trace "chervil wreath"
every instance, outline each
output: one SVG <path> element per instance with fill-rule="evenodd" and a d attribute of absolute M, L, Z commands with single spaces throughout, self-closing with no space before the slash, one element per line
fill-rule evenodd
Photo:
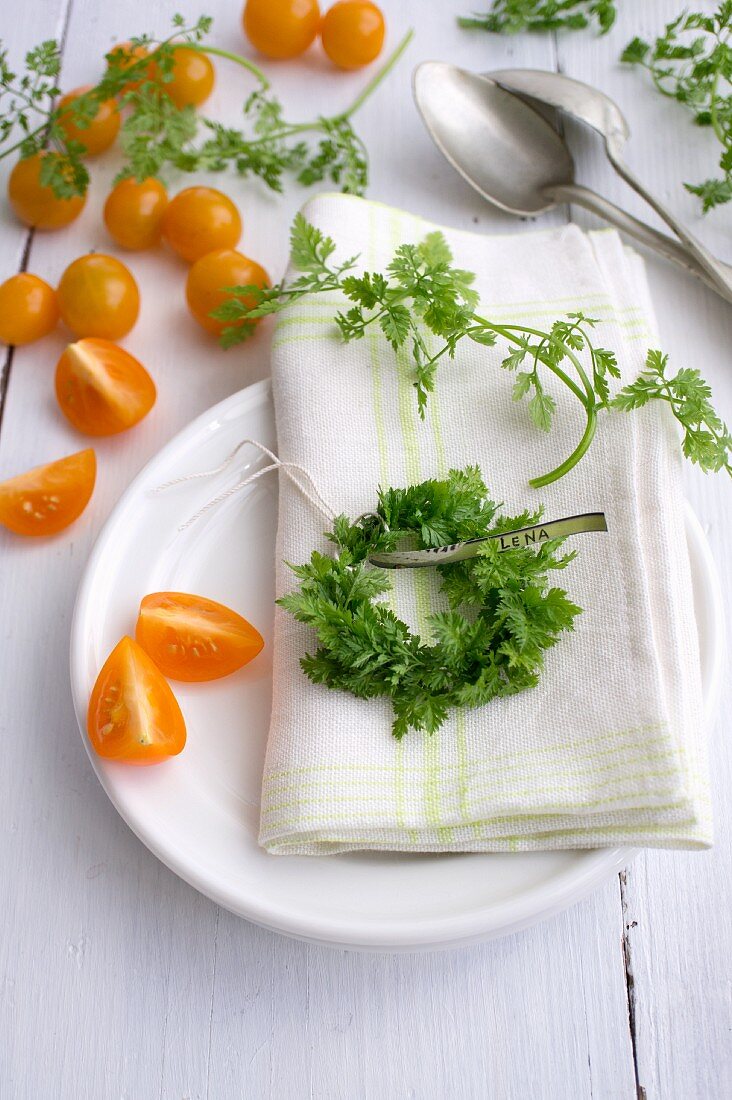
<path fill-rule="evenodd" d="M 430 640 L 413 633 L 383 598 L 393 588 L 386 571 L 368 566 L 369 554 L 404 547 L 423 549 L 532 525 L 540 521 L 541 511 L 499 517 L 499 505 L 490 500 L 478 467 L 450 471 L 445 480 L 429 480 L 411 487 L 379 489 L 377 510 L 353 521 L 338 515 L 328 536 L 338 549 L 332 557 L 314 550 L 308 563 L 291 566 L 301 585 L 277 602 L 292 615 L 315 630 L 319 647 L 301 659 L 302 670 L 314 682 L 364 698 L 389 697 L 394 712 L 393 735 L 400 740 L 410 728 L 435 733 L 452 707 L 476 707 L 535 686 L 542 672 L 544 651 L 555 644 L 562 632 L 571 630 L 580 610 L 562 589 L 548 585 L 549 572 L 565 568 L 576 553 L 558 554 L 562 538 L 501 552 L 494 541 L 483 544 L 477 557 L 437 567 L 449 609 L 429 615 Z"/>

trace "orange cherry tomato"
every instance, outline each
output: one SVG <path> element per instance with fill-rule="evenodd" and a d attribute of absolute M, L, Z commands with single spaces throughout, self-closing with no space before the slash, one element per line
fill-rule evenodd
<path fill-rule="evenodd" d="M 247 0 L 243 13 L 243 25 L 246 36 L 252 45 L 265 56 L 275 59 L 288 59 L 303 53 L 314 41 L 320 25 L 320 12 L 317 0 Z"/>
<path fill-rule="evenodd" d="M 322 45 L 329 58 L 339 67 L 345 69 L 357 69 L 372 62 L 380 53 L 384 42 L 385 30 L 384 18 L 379 8 L 369 0 L 338 0 L 324 15 L 321 30 Z"/>
<path fill-rule="evenodd" d="M 229 198 L 218 190 L 200 186 L 185 189 L 172 199 L 163 216 L 162 227 L 163 238 L 178 255 L 188 262 L 192 262 L 215 249 L 232 248 L 238 243 L 243 229 L 238 209 Z"/>
<path fill-rule="evenodd" d="M 140 44 L 133 46 L 130 40 L 117 45 L 107 54 L 107 58 L 117 64 L 124 70 L 128 69 L 143 59 L 148 57 L 148 50 L 144 45 Z M 142 73 L 124 85 L 120 94 L 135 90 L 146 80 L 151 79 L 152 73 L 152 66 L 146 66 Z"/>
<path fill-rule="evenodd" d="M 26 225 L 44 230 L 52 230 L 64 227 L 73 221 L 81 213 L 87 197 L 79 194 L 69 198 L 58 198 L 51 187 L 40 182 L 41 161 L 52 153 L 40 152 L 17 162 L 10 174 L 8 182 L 8 195 L 11 206 L 18 218 Z"/>
<path fill-rule="evenodd" d="M 88 710 L 87 729 L 90 742 L 96 753 L 103 758 L 135 765 L 153 765 L 180 753 L 186 743 L 186 729 L 182 713 L 170 687 L 159 670 L 137 643 L 129 637 L 123 637 L 107 659 L 98 676 L 91 694 Z"/>
<path fill-rule="evenodd" d="M 149 249 L 159 243 L 161 236 L 162 218 L 168 203 L 167 191 L 162 183 L 153 177 L 139 182 L 129 177 L 117 183 L 108 196 L 104 208 L 104 220 L 108 231 L 118 245 L 132 251 Z"/>
<path fill-rule="evenodd" d="M 158 592 L 147 596 L 142 600 L 136 627 L 136 640 L 166 677 L 187 682 L 209 681 L 229 675 L 251 661 L 263 648 L 264 642 L 260 634 L 247 620 L 224 605 L 204 597 L 176 592 Z"/>
<path fill-rule="evenodd" d="M 154 78 L 160 82 L 160 86 L 178 108 L 200 105 L 211 95 L 215 80 L 215 70 L 210 58 L 202 51 L 186 46 L 176 46 L 173 51 L 172 79 L 164 82 L 157 65 L 153 68 Z"/>
<path fill-rule="evenodd" d="M 217 336 L 232 323 L 217 320 L 210 314 L 233 296 L 222 288 L 252 285 L 263 287 L 270 285 L 267 273 L 260 265 L 237 251 L 229 249 L 219 249 L 204 256 L 191 266 L 186 285 L 186 297 L 190 312 L 203 328 Z M 241 323 L 252 324 L 257 322 L 250 321 Z"/>
<path fill-rule="evenodd" d="M 57 289 L 57 297 L 61 318 L 77 337 L 94 336 L 115 340 L 127 334 L 135 323 L 139 310 L 139 294 L 136 282 L 127 267 L 116 258 L 100 253 L 84 255 L 72 262 L 63 273 Z"/>
<path fill-rule="evenodd" d="M 60 408 L 72 424 L 80 431 L 93 436 L 112 435 L 126 430 L 138 423 L 152 408 L 156 399 L 156 388 L 150 376 L 141 363 L 126 351 L 110 341 L 97 338 L 86 338 L 68 345 L 57 363 L 55 379 L 56 394 Z"/>
<path fill-rule="evenodd" d="M 0 483 L 0 523 L 17 534 L 33 536 L 52 535 L 69 526 L 84 510 L 92 494 L 96 477 L 96 461 L 93 449 L 86 449 L 46 465 L 36 467 L 22 474 Z"/>
<path fill-rule="evenodd" d="M 95 114 L 86 127 L 76 122 L 71 108 L 74 102 L 86 92 L 91 91 L 92 85 L 86 85 L 73 90 L 62 97 L 58 105 L 60 113 L 58 123 L 67 138 L 83 145 L 88 155 L 96 155 L 108 149 L 116 139 L 121 123 L 117 102 L 113 99 L 105 100 L 99 105 Z"/>
<path fill-rule="evenodd" d="M 33 274 L 20 273 L 13 276 L 0 285 L 0 341 L 10 345 L 18 346 L 33 342 L 48 334 L 56 326 L 59 314 L 55 291 L 48 283 Z"/>

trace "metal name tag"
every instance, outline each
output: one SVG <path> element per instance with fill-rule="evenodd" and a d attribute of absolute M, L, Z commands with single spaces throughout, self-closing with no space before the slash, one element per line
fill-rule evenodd
<path fill-rule="evenodd" d="M 388 569 L 434 567 L 439 565 L 465 560 L 478 555 L 481 545 L 489 541 L 498 542 L 499 552 L 527 547 L 554 538 L 588 532 L 606 532 L 607 528 L 605 514 L 600 512 L 578 515 L 501 533 L 472 539 L 444 546 L 412 551 L 377 552 L 369 556 L 369 563 Z"/>

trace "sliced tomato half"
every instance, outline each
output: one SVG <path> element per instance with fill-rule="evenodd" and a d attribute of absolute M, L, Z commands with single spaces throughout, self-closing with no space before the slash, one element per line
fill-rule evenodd
<path fill-rule="evenodd" d="M 186 727 L 181 710 L 169 685 L 152 660 L 132 638 L 124 637 L 111 653 L 101 670 L 92 691 L 88 711 L 88 736 L 94 749 L 101 757 L 135 765 L 156 764 L 181 752 L 186 742 Z"/>
<path fill-rule="evenodd" d="M 70 525 L 84 510 L 93 492 L 96 476 L 96 459 L 93 449 L 86 449 L 46 465 L 36 467 L 22 474 L 0 483 L 0 523 L 17 534 L 33 536 L 52 535 Z"/>
<path fill-rule="evenodd" d="M 57 363 L 55 385 L 59 406 L 72 424 L 80 431 L 88 435 L 101 436 L 119 433 L 137 424 L 152 408 L 156 399 L 156 388 L 149 374 L 139 361 L 112 341 L 94 337 L 87 337 L 68 345 Z"/>
<path fill-rule="evenodd" d="M 263 649 L 264 641 L 259 632 L 243 617 L 224 605 L 204 597 L 178 592 L 158 592 L 146 596 L 142 601 L 136 628 L 136 639 L 162 672 L 171 679 L 190 682 L 212 680 L 231 674 L 253 659 Z"/>

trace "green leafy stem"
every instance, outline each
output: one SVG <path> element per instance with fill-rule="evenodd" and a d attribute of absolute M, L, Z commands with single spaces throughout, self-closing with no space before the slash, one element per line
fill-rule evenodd
<path fill-rule="evenodd" d="M 207 15 L 190 24 L 180 15 L 174 16 L 172 34 L 163 40 L 144 35 L 131 39 L 131 48 L 143 47 L 144 57 L 114 49 L 106 55 L 106 69 L 100 81 L 65 109 L 71 122 L 83 132 L 106 100 L 117 98 L 125 113 L 120 138 L 126 162 L 116 179 L 131 177 L 140 180 L 161 174 L 168 166 L 186 172 L 235 170 L 241 177 L 256 176 L 274 191 L 282 191 L 284 173 L 290 173 L 305 186 L 328 179 L 346 192 L 362 194 L 368 185 L 368 156 L 364 144 L 353 128 L 351 119 L 393 69 L 414 35 L 409 30 L 385 63 L 345 111 L 299 123 L 288 122 L 265 74 L 251 60 L 204 42 L 213 22 Z M 7 52 L 0 41 L 0 159 L 18 151 L 23 158 L 45 150 L 40 179 L 60 198 L 86 193 L 89 181 L 84 142 L 67 137 L 57 103 L 61 56 L 58 42 L 49 39 L 26 54 L 26 71 L 20 76 L 10 69 Z M 199 115 L 190 105 L 179 109 L 165 91 L 165 84 L 172 81 L 176 47 L 182 45 L 236 63 L 257 79 L 257 86 L 244 102 L 243 113 L 251 129 L 248 133 Z M 315 135 L 316 144 L 308 144 L 307 135 Z"/>
<path fill-rule="evenodd" d="M 722 148 L 719 163 L 721 175 L 695 184 L 685 183 L 686 189 L 701 199 L 704 212 L 732 200 L 732 43 L 732 0 L 724 0 L 713 14 L 684 12 L 666 25 L 664 32 L 651 44 L 640 38 L 633 39 L 626 47 L 620 60 L 641 66 L 648 71 L 655 87 L 660 93 L 684 105 L 691 113 L 697 126 L 711 127 Z"/>
<path fill-rule="evenodd" d="M 541 431 L 550 432 L 556 402 L 545 386 L 546 372 L 561 382 L 583 410 L 584 429 L 576 448 L 560 465 L 529 482 L 535 489 L 556 481 L 575 467 L 590 447 L 601 411 L 637 409 L 655 399 L 666 403 L 683 429 L 683 449 L 686 456 L 706 471 L 726 470 L 731 475 L 730 457 L 731 435 L 712 407 L 710 388 L 696 369 L 684 368 L 671 378 L 667 373 L 667 357 L 655 349 L 648 352 L 645 369 L 636 380 L 611 397 L 610 380 L 621 378 L 615 353 L 594 343 L 590 333 L 599 321 L 579 311 L 545 329 L 517 323 L 497 322 L 476 312 L 479 301 L 472 273 L 453 266 L 451 253 L 443 234 L 432 231 L 421 243 L 400 245 L 384 273 L 354 274 L 357 255 L 334 265 L 335 242 L 298 214 L 291 230 L 291 262 L 300 275 L 267 288 L 251 286 L 226 288 L 231 296 L 212 316 L 227 323 L 221 342 L 229 347 L 253 335 L 255 320 L 284 310 L 305 295 L 330 293 L 354 303 L 345 311 L 337 310 L 334 319 L 345 342 L 362 338 L 370 327 L 378 326 L 396 354 L 408 345 L 411 349 L 411 372 L 420 414 L 423 418 L 440 363 L 454 358 L 459 342 L 466 339 L 491 348 L 501 341 L 509 348 L 500 365 L 515 374 L 513 399 L 526 399 L 531 420 Z"/>

